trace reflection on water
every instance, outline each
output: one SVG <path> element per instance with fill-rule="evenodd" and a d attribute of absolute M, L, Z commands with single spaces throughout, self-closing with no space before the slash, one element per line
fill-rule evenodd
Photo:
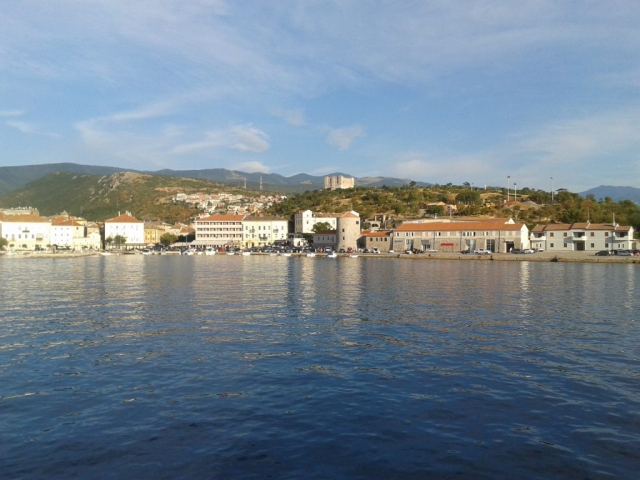
<path fill-rule="evenodd" d="M 633 478 L 640 439 L 640 369 L 637 266 L 633 265 L 343 258 L 339 259 L 223 256 L 130 256 L 69 259 L 0 260 L 0 312 L 0 369 L 1 391 L 0 470 L 5 478 L 194 478 Z"/>

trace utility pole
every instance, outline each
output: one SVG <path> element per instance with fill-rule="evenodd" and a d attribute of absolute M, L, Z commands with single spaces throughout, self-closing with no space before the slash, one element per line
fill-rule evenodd
<path fill-rule="evenodd" d="M 509 201 L 510 183 L 510 176 L 507 176 L 507 204 Z"/>

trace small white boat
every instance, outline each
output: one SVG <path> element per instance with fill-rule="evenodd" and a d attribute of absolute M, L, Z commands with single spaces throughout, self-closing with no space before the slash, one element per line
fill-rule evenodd
<path fill-rule="evenodd" d="M 312 258 L 317 256 L 316 255 L 314 252 L 313 252 L 308 252 L 310 253 L 306 253 L 306 257 Z"/>
<path fill-rule="evenodd" d="M 209 256 L 217 254 L 216 253 L 216 251 L 212 249 L 208 249 L 205 251 L 205 255 Z"/>
<path fill-rule="evenodd" d="M 282 252 L 284 253 L 280 253 L 279 255 L 285 257 L 291 257 L 291 253 L 287 252 Z"/>
<path fill-rule="evenodd" d="M 113 253 L 109 252 L 103 251 L 105 252 L 100 252 L 100 255 L 103 256 L 111 256 L 112 254 Z"/>
<path fill-rule="evenodd" d="M 349 258 L 358 258 L 358 255 L 356 254 L 351 254 L 350 253 Z"/>
<path fill-rule="evenodd" d="M 332 252 L 328 254 L 327 253 L 327 258 L 338 258 L 338 257 L 337 253 L 333 252 Z"/>
<path fill-rule="evenodd" d="M 242 254 L 242 256 L 250 256 L 251 254 L 251 252 L 249 251 L 243 251 Z"/>

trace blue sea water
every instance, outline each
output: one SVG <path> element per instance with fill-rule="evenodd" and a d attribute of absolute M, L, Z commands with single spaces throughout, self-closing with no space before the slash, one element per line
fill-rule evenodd
<path fill-rule="evenodd" d="M 262 256 L 116 256 L 62 259 L 0 259 L 0 478 L 138 478 L 217 478 L 562 479 L 633 479 L 640 469 L 640 271 L 636 265 L 431 260 L 286 258 Z"/>

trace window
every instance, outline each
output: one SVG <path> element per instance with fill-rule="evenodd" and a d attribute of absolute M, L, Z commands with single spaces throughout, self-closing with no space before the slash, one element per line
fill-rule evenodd
<path fill-rule="evenodd" d="M 550 243 L 550 248 L 554 248 L 554 243 Z"/>
<path fill-rule="evenodd" d="M 567 233 L 565 233 L 567 232 L 563 233 L 563 237 L 567 237 Z"/>
<path fill-rule="evenodd" d="M 595 236 L 595 232 L 590 232 L 590 236 L 593 237 Z M 592 245 L 593 247 L 593 244 Z"/>
<path fill-rule="evenodd" d="M 593 243 L 591 243 L 590 246 L 591 248 L 595 248 L 595 244 Z"/>
<path fill-rule="evenodd" d="M 550 232 L 549 236 L 552 237 L 554 237 L 554 232 Z"/>

